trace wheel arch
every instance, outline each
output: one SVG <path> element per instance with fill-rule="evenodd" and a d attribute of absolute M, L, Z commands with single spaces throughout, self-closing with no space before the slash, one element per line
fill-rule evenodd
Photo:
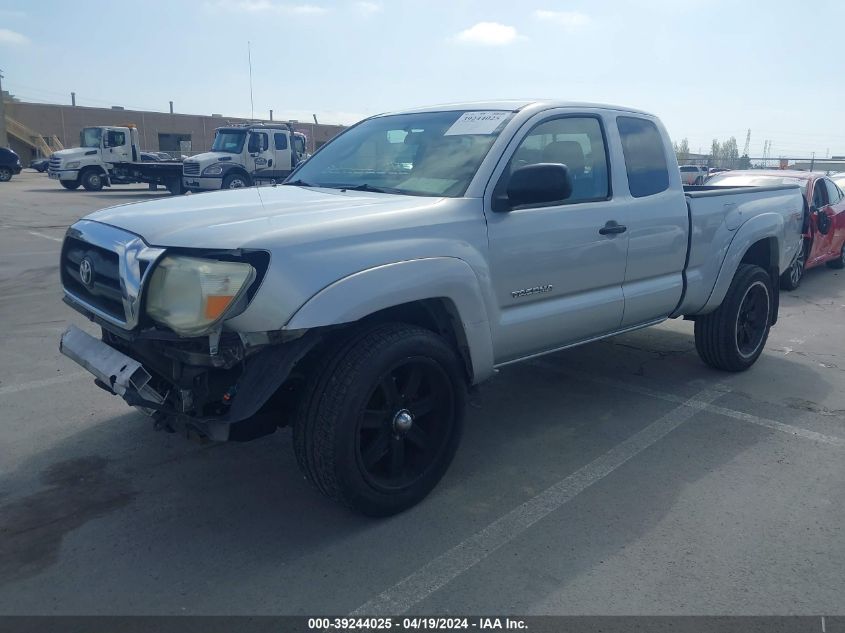
<path fill-rule="evenodd" d="M 233 165 L 230 169 L 226 170 L 221 179 L 221 187 L 222 185 L 222 181 L 231 176 L 241 176 L 245 178 L 249 186 L 254 182 L 253 177 L 249 173 L 243 166 L 239 165 Z"/>
<path fill-rule="evenodd" d="M 464 260 L 448 257 L 411 260 L 380 266 L 355 273 L 339 280 L 317 293 L 295 312 L 284 329 L 296 330 L 348 325 L 368 321 L 398 321 L 412 323 L 433 330 L 445 338 L 464 361 L 470 383 L 475 384 L 489 377 L 493 372 L 493 348 L 487 313 L 479 281 L 471 267 Z"/>
<path fill-rule="evenodd" d="M 104 176 L 108 179 L 108 173 L 106 169 L 101 165 L 97 164 L 90 164 L 84 166 L 79 169 L 79 179 L 81 180 L 84 174 L 91 171 L 95 171 Z"/>
<path fill-rule="evenodd" d="M 786 268 L 797 253 L 797 249 L 803 238 L 796 233 L 795 244 L 787 249 L 782 242 L 785 231 L 785 222 L 782 215 L 773 213 L 764 213 L 752 218 L 739 227 L 728 249 L 709 297 L 705 304 L 697 313 L 704 314 L 711 312 L 720 306 L 741 263 L 745 263 L 758 265 L 768 272 L 771 278 L 777 307 L 778 285 L 780 272 Z M 777 309 L 772 319 L 777 319 Z"/>

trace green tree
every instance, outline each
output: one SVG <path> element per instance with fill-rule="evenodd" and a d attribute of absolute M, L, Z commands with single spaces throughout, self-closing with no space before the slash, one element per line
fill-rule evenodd
<path fill-rule="evenodd" d="M 689 147 L 688 138 L 683 138 L 680 143 L 677 142 L 673 143 L 673 148 L 676 154 L 676 157 L 679 163 L 684 163 L 688 161 L 690 152 Z"/>
<path fill-rule="evenodd" d="M 720 145 L 717 139 L 713 139 L 711 146 L 709 161 L 712 167 L 721 167 L 721 164 L 719 163 L 720 155 Z"/>
<path fill-rule="evenodd" d="M 735 137 L 731 137 L 720 145 L 720 166 L 730 168 L 736 168 L 738 164 L 739 153 Z"/>

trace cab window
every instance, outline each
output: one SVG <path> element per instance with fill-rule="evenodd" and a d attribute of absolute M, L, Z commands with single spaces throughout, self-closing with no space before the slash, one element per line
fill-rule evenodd
<path fill-rule="evenodd" d="M 818 179 L 814 185 L 812 203 L 816 209 L 820 209 L 828 204 L 827 192 L 823 179 Z"/>
<path fill-rule="evenodd" d="M 606 147 L 601 126 L 597 117 L 564 117 L 541 122 L 525 136 L 511 158 L 497 189 L 504 189 L 511 173 L 515 170 L 525 166 L 541 163 L 558 163 L 566 165 L 573 182 L 572 195 L 560 204 L 566 204 L 607 199 L 609 195 L 609 185 Z"/>
<path fill-rule="evenodd" d="M 834 183 L 830 180 L 824 178 L 824 182 L 826 187 L 828 198 L 829 204 L 834 204 L 838 203 L 841 198 L 841 194 L 839 190 Z"/>
<path fill-rule="evenodd" d="M 669 188 L 669 174 L 662 136 L 654 123 L 650 120 L 633 117 L 617 117 L 617 125 L 621 138 L 630 192 L 634 198 L 654 195 Z"/>
<path fill-rule="evenodd" d="M 106 136 L 106 147 L 119 147 L 125 145 L 125 133 L 120 131 L 108 130 Z"/>
<path fill-rule="evenodd" d="M 283 133 L 274 133 L 274 144 L 276 150 L 288 150 L 288 145 L 287 136 Z"/>

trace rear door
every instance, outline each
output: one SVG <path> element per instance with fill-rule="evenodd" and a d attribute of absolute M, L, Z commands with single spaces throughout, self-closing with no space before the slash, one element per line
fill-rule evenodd
<path fill-rule="evenodd" d="M 496 363 L 502 363 L 604 334 L 618 329 L 623 313 L 622 281 L 624 277 L 628 238 L 625 233 L 598 233 L 608 222 L 617 219 L 618 206 L 612 196 L 609 179 L 607 142 L 602 117 L 598 114 L 577 114 L 561 109 L 539 114 L 525 124 L 508 146 L 488 188 L 486 204 L 491 275 L 494 282 L 498 315 L 491 323 L 496 341 Z M 566 164 L 575 181 L 572 195 L 566 200 L 534 206 L 510 207 L 506 197 L 507 183 L 512 172 L 522 166 L 549 162 Z"/>
<path fill-rule="evenodd" d="M 689 224 L 687 204 L 679 183 L 670 177 L 670 159 L 673 151 L 661 126 L 654 119 L 633 115 L 619 115 L 616 120 L 615 130 L 618 134 L 623 152 L 625 178 L 622 187 L 617 187 L 615 196 L 624 202 L 624 223 L 627 227 L 628 242 L 627 263 L 623 286 L 625 305 L 622 327 L 633 326 L 666 317 L 674 310 L 680 300 L 683 288 L 683 272 L 687 256 Z"/>
<path fill-rule="evenodd" d="M 281 131 L 277 131 L 273 133 L 274 163 L 273 167 L 274 173 L 274 177 L 281 179 L 289 175 L 292 168 L 290 141 L 288 133 Z"/>
<path fill-rule="evenodd" d="M 825 183 L 828 196 L 828 208 L 830 213 L 832 238 L 830 255 L 833 259 L 842 255 L 843 243 L 845 240 L 845 197 L 840 189 L 832 180 L 825 178 Z"/>

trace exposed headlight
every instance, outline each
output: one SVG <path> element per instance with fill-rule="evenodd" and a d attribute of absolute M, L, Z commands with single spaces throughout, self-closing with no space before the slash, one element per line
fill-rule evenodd
<path fill-rule="evenodd" d="M 70 161 L 72 162 L 69 162 L 64 166 L 68 169 L 76 169 L 80 167 L 80 161 Z"/>
<path fill-rule="evenodd" d="M 221 261 L 179 256 L 167 256 L 157 264 L 149 283 L 146 302 L 146 313 L 155 321 L 169 327 L 178 334 L 185 336 L 197 336 L 206 332 L 221 319 L 255 278 L 256 270 L 248 263 Z"/>
<path fill-rule="evenodd" d="M 202 171 L 202 176 L 213 176 L 222 175 L 223 171 L 223 165 L 218 163 L 219 164 L 214 164 L 207 167 Z"/>

